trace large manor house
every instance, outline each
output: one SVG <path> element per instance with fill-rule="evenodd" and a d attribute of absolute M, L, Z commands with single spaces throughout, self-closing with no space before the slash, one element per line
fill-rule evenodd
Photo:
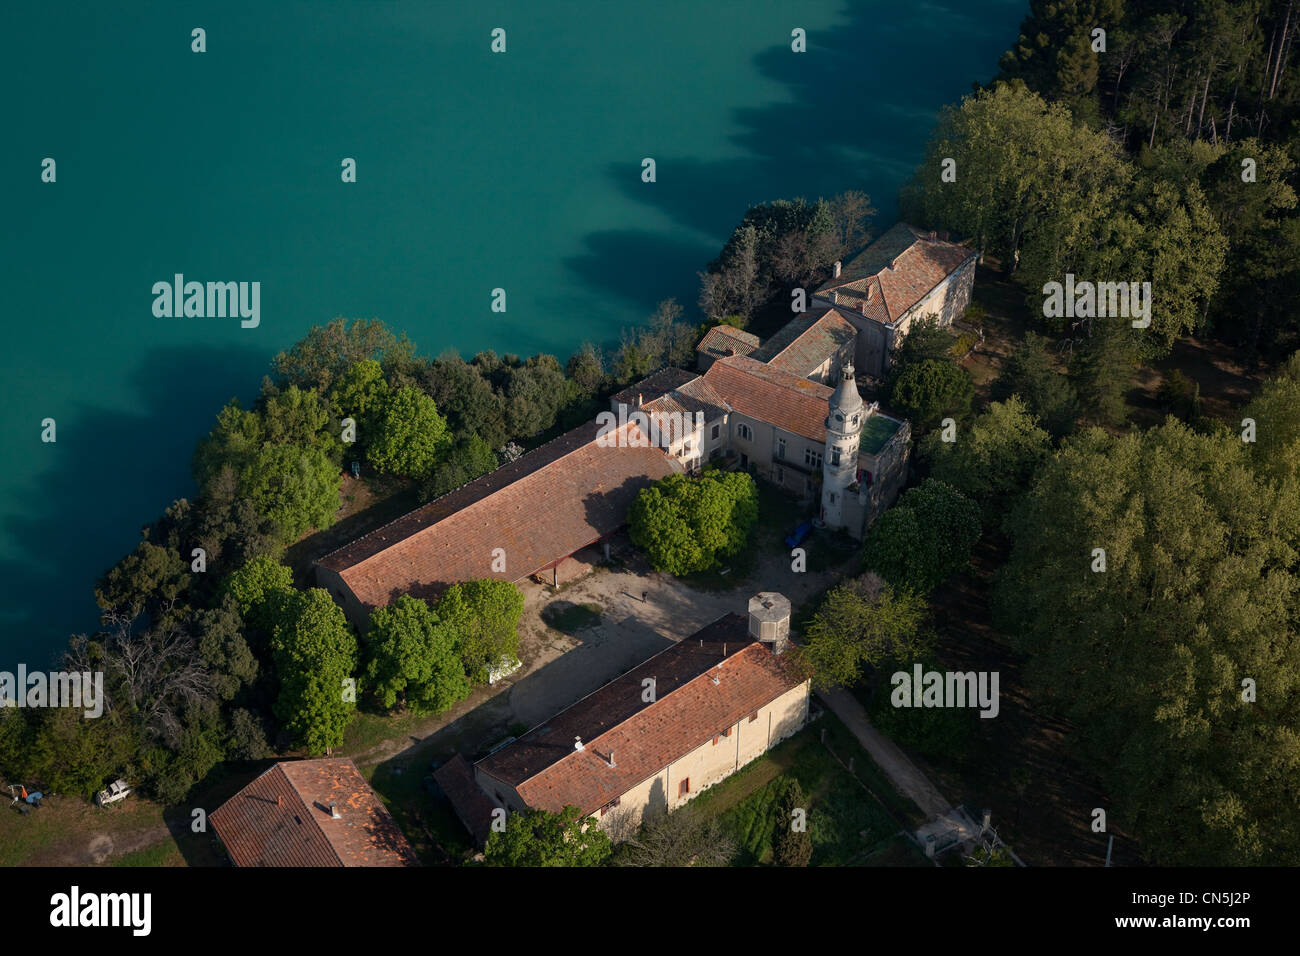
<path fill-rule="evenodd" d="M 707 462 L 728 469 L 745 469 L 807 503 L 818 525 L 861 538 L 872 519 L 893 501 L 906 477 L 909 425 L 861 395 L 859 381 L 879 380 L 914 319 L 931 314 L 949 325 L 970 301 L 976 253 L 943 237 L 899 223 L 815 289 L 809 308 L 766 341 L 726 325 L 715 326 L 699 342 L 697 372 L 666 368 L 614 395 L 604 421 L 581 426 L 319 559 L 316 575 L 360 628 L 371 610 L 408 593 L 433 600 L 451 584 L 485 577 L 517 582 L 529 577 L 557 586 L 588 570 L 621 527 L 637 492 L 668 475 L 696 472 Z M 781 593 L 763 591 L 749 600 L 748 615 L 726 614 L 472 764 L 459 754 L 434 773 L 439 788 L 481 846 L 506 812 L 574 807 L 618 841 L 648 814 L 674 810 L 801 729 L 809 718 L 810 681 L 783 655 L 789 643 L 791 604 Z M 237 865 L 406 866 L 415 856 L 349 760 L 278 763 L 215 812 L 212 822 Z M 690 426 L 659 429 L 662 419 Z"/>
<path fill-rule="evenodd" d="M 698 372 L 666 367 L 611 397 L 611 410 L 621 423 L 613 441 L 596 421 L 579 427 L 319 559 L 317 581 L 334 595 L 356 625 L 362 626 L 370 611 L 408 592 L 431 600 L 452 584 L 485 577 L 519 582 L 529 577 L 557 586 L 584 573 L 599 557 L 599 548 L 623 527 L 629 506 L 641 489 L 670 474 L 696 471 L 707 461 L 724 468 L 742 468 L 817 507 L 816 524 L 861 538 L 872 519 L 891 503 L 906 476 L 910 426 L 861 396 L 858 378 L 878 379 L 887 371 L 889 357 L 916 318 L 931 315 L 948 325 L 969 305 L 977 253 L 942 236 L 899 223 L 878 238 L 814 291 L 809 307 L 764 343 L 746 332 L 722 325 L 711 328 L 698 345 Z M 689 430 L 666 430 L 652 446 L 642 416 L 673 415 L 693 423 Z"/>

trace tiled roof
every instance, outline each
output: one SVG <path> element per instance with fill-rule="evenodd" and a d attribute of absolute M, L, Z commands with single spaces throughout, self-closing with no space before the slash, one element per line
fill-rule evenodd
<path fill-rule="evenodd" d="M 829 410 L 828 400 L 833 390 L 800 376 L 749 358 L 738 356 L 717 360 L 703 377 L 737 412 L 819 442 L 825 442 L 825 419 Z"/>
<path fill-rule="evenodd" d="M 824 307 L 797 315 L 751 356 L 775 367 L 805 377 L 817 369 L 842 347 L 853 342 L 857 334 L 856 328 L 834 308 Z"/>
<path fill-rule="evenodd" d="M 724 398 L 704 380 L 703 376 L 698 376 L 680 387 L 668 392 L 645 404 L 643 408 L 650 413 L 663 412 L 688 414 L 703 413 L 705 422 L 712 421 L 733 410 Z"/>
<path fill-rule="evenodd" d="M 516 581 L 594 542 L 623 525 L 628 507 L 640 489 L 682 468 L 656 447 L 628 447 L 627 441 L 595 442 L 602 426 L 595 422 L 586 424 L 324 557 L 318 563 L 337 572 L 361 603 L 373 607 L 382 606 L 404 592 L 431 599 L 453 583 L 483 578 Z M 505 549 L 505 572 L 493 571 L 493 550 Z"/>
<path fill-rule="evenodd" d="M 897 223 L 844 266 L 840 276 L 824 283 L 814 293 L 881 322 L 892 323 L 923 299 L 934 288 L 976 254 L 973 250 L 904 223 Z"/>
<path fill-rule="evenodd" d="M 801 684 L 804 678 L 795 671 L 788 656 L 775 656 L 769 647 L 749 638 L 747 617 L 729 614 L 614 680 L 500 751 L 481 760 L 477 767 L 514 787 L 529 807 L 557 811 L 570 804 L 587 813 L 594 812 L 745 717 Z M 644 678 L 655 679 L 655 701 L 643 701 Z M 581 737 L 584 750 L 575 750 L 575 737 Z"/>
<path fill-rule="evenodd" d="M 723 357 L 730 354 L 747 355 L 755 351 L 759 347 L 760 339 L 751 333 L 726 325 L 717 325 L 708 330 L 697 346 L 696 350 L 717 357 Z"/>
<path fill-rule="evenodd" d="M 689 397 L 701 405 L 706 414 L 706 420 L 712 420 L 724 413 L 732 411 L 730 406 L 722 395 L 707 382 L 703 376 L 699 376 L 679 388 L 676 393 Z"/>
<path fill-rule="evenodd" d="M 244 867 L 335 866 L 418 866 L 416 855 L 382 802 L 369 787 L 349 758 L 279 762 L 272 766 L 211 814 L 212 825 L 235 865 Z M 334 803 L 340 819 L 331 818 L 330 803 Z"/>
<path fill-rule="evenodd" d="M 493 804 L 475 782 L 472 768 L 462 755 L 457 754 L 433 773 L 435 779 L 465 827 L 475 838 L 481 847 L 489 837 Z"/>
<path fill-rule="evenodd" d="M 644 403 L 648 403 L 664 394 L 682 386 L 696 377 L 696 373 L 673 367 L 665 367 L 611 396 L 611 407 L 617 409 L 618 404 L 625 404 L 632 408 L 636 407 L 638 396 Z"/>

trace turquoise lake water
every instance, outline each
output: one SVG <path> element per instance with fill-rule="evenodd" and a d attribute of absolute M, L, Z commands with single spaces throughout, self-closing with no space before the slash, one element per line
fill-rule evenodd
<path fill-rule="evenodd" d="M 0 670 L 47 663 L 73 632 L 96 626 L 92 585 L 172 500 L 192 493 L 189 456 L 227 398 L 251 399 L 274 354 L 333 316 L 376 317 L 409 334 L 426 355 L 445 350 L 568 354 L 584 340 L 607 343 L 671 295 L 695 311 L 697 277 L 748 206 L 763 200 L 865 189 L 879 210 L 877 230 L 891 224 L 897 188 L 913 169 L 938 110 L 990 76 L 1026 10 L 1023 0 L 923 2 L 548 2 L 376 3 L 142 3 L 77 11 L 35 4 L 5 11 L 0 50 L 4 111 L 0 180 L 4 272 L 0 500 Z M 155 318 L 151 286 L 178 273 L 190 280 L 261 282 L 260 326 L 244 329 L 237 318 Z M 192 28 L 206 29 L 207 53 L 191 52 Z M 656 159 L 657 183 L 641 182 L 642 158 Z M 357 183 L 340 182 L 343 158 L 357 161 Z M 491 291 L 506 289 L 507 313 L 490 311 Z M 807 31 L 807 53 L 790 51 L 795 26 Z M 506 53 L 488 49 L 495 27 L 506 29 Z M 45 157 L 56 160 L 56 183 L 40 182 Z M 45 418 L 56 420 L 57 442 L 40 441 Z"/>

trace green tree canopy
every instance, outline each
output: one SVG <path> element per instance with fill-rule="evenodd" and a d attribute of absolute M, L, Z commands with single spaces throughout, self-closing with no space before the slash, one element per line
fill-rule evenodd
<path fill-rule="evenodd" d="M 1132 385 L 1138 349 L 1135 337 L 1139 332 L 1111 319 L 1090 322 L 1090 334 L 1077 345 L 1071 360 L 1070 370 L 1081 407 L 1099 423 L 1115 426 L 1124 422 L 1127 417 L 1126 393 Z"/>
<path fill-rule="evenodd" d="M 269 556 L 262 556 L 253 559 L 230 574 L 222 583 L 222 593 L 231 597 L 239 614 L 243 619 L 256 627 L 269 631 L 275 627 L 275 612 L 281 607 L 277 597 L 293 588 L 292 571 Z"/>
<path fill-rule="evenodd" d="M 781 866 L 794 867 L 807 867 L 811 861 L 814 850 L 811 836 L 806 825 L 795 828 L 796 811 L 806 816 L 809 812 L 809 802 L 797 778 L 791 777 L 788 781 L 785 795 L 780 802 L 773 842 L 774 861 Z"/>
<path fill-rule="evenodd" d="M 1248 418 L 1255 423 L 1254 443 L 1250 445 L 1252 459 L 1258 472 L 1280 480 L 1295 480 L 1300 474 L 1300 352 L 1296 352 L 1282 368 L 1278 376 L 1264 383 L 1260 392 L 1243 412 L 1243 420 Z"/>
<path fill-rule="evenodd" d="M 603 354 L 591 342 L 584 342 L 580 348 L 571 356 L 566 366 L 566 374 L 576 387 L 579 396 L 589 398 L 598 394 L 606 384 L 607 376 Z"/>
<path fill-rule="evenodd" d="M 456 435 L 461 436 L 471 432 L 480 436 L 493 450 L 502 447 L 511 436 L 506 425 L 504 397 L 496 391 L 478 366 L 468 363 L 458 354 L 451 352 L 440 357 L 431 364 L 426 379 L 426 391 L 435 401 L 438 409 L 446 416 L 451 428 Z"/>
<path fill-rule="evenodd" d="M 237 599 L 227 594 L 215 607 L 198 610 L 195 615 L 194 628 L 199 640 L 200 654 L 210 673 L 218 696 L 221 700 L 231 700 L 241 689 L 251 686 L 258 674 L 258 661 L 249 646 L 244 634 L 244 622 L 238 610 Z"/>
<path fill-rule="evenodd" d="M 332 461 L 339 462 L 342 447 L 333 412 L 328 402 L 316 391 L 304 390 L 292 385 L 283 390 L 276 390 L 265 396 L 261 413 L 264 440 L 276 444 L 320 448 Z"/>
<path fill-rule="evenodd" d="M 409 343 L 393 335 L 380 320 L 354 319 L 350 324 L 344 318 L 338 318 L 323 326 L 314 326 L 305 338 L 275 357 L 273 364 L 277 373 L 285 384 L 314 389 L 322 393 L 328 392 L 335 380 L 356 364 L 366 359 L 381 359 L 390 353 L 409 348 Z"/>
<path fill-rule="evenodd" d="M 1019 396 L 1044 429 L 1054 437 L 1060 437 L 1073 431 L 1078 414 L 1077 395 L 1067 376 L 1057 369 L 1049 350 L 1050 339 L 1031 331 L 1014 348 L 1003 367 L 1002 372 L 992 386 L 991 395 L 995 400 L 1004 401 L 1014 395 Z"/>
<path fill-rule="evenodd" d="M 910 420 L 918 432 L 933 430 L 945 417 L 960 421 L 969 415 L 974 393 L 974 386 L 968 371 L 951 360 L 926 359 L 918 363 L 906 365 L 899 373 L 891 392 L 891 404 Z"/>
<path fill-rule="evenodd" d="M 485 850 L 485 862 L 491 866 L 550 867 L 600 866 L 610 858 L 612 848 L 608 835 L 582 815 L 581 809 L 567 805 L 560 813 L 532 809 L 508 814 L 504 831 L 495 831 L 490 834 Z"/>
<path fill-rule="evenodd" d="M 276 623 L 271 642 L 275 671 L 280 688 L 273 710 L 297 744 L 316 754 L 341 746 L 345 729 L 355 714 L 355 704 L 345 698 L 345 680 L 353 675 L 357 665 L 357 641 L 341 609 L 324 589 L 314 588 L 306 591 L 279 591 L 274 599 L 278 605 L 273 614 Z"/>
<path fill-rule="evenodd" d="M 351 366 L 336 380 L 330 392 L 330 396 L 340 419 L 351 418 L 356 423 L 358 443 L 364 447 L 377 428 L 377 424 L 390 392 L 381 364 L 375 359 L 365 359 Z"/>
<path fill-rule="evenodd" d="M 255 411 L 244 410 L 237 399 L 232 399 L 217 416 L 217 423 L 212 432 L 198 444 L 193 461 L 193 475 L 197 486 L 203 490 L 223 466 L 230 466 L 238 476 L 261 448 L 266 437 L 261 418 Z"/>
<path fill-rule="evenodd" d="M 911 660 L 927 646 L 919 629 L 928 611 L 925 599 L 907 590 L 897 592 L 875 575 L 869 573 L 840 584 L 828 592 L 805 631 L 806 643 L 801 650 L 801 659 L 811 672 L 815 684 L 820 687 L 851 686 L 863 678 L 865 666 L 880 668 L 898 661 Z"/>
<path fill-rule="evenodd" d="M 971 551 L 981 532 L 980 506 L 949 485 L 932 477 L 901 495 L 896 504 L 877 519 L 867 532 L 864 553 L 865 568 L 876 571 L 892 586 L 927 594 L 948 577 L 966 565 Z"/>
<path fill-rule="evenodd" d="M 535 436 L 552 427 L 561 409 L 576 398 L 577 387 L 565 377 L 564 371 L 555 356 L 543 354 L 531 357 L 510 372 L 506 389 L 506 422 L 512 435 L 524 438 Z"/>
<path fill-rule="evenodd" d="M 640 492 L 629 510 L 629 534 L 632 541 L 646 553 L 654 568 L 680 576 L 716 567 L 723 558 L 737 554 L 745 545 L 758 515 L 757 490 L 752 478 L 745 472 L 709 471 L 700 476 L 670 475 Z"/>
<path fill-rule="evenodd" d="M 489 670 L 505 662 L 517 660 L 518 646 L 518 624 L 523 611 L 524 599 L 522 592 L 511 582 L 491 579 L 481 579 L 452 585 L 443 595 L 436 608 L 438 619 L 453 631 L 466 676 L 473 682 L 482 683 L 488 680 Z"/>
<path fill-rule="evenodd" d="M 175 550 L 159 546 L 148 541 L 142 541 L 134 550 L 106 573 L 95 588 L 95 597 L 101 610 L 115 612 L 132 619 L 147 611 L 155 613 L 182 594 L 190 583 L 190 566 Z"/>
<path fill-rule="evenodd" d="M 1006 522 L 1014 547 L 994 591 L 995 618 L 1028 660 L 1027 677 L 1078 729 L 1075 745 L 1102 777 L 1116 804 L 1113 815 L 1135 831 L 1152 860 L 1171 865 L 1251 865 L 1300 859 L 1300 800 L 1293 782 L 1300 756 L 1300 490 L 1293 467 L 1274 472 L 1270 449 L 1252 448 L 1235 432 L 1196 433 L 1172 418 L 1158 429 L 1116 437 L 1094 428 L 1069 439 L 1041 468 L 1032 489 Z M 1300 427 L 1295 416 L 1284 427 Z"/>
<path fill-rule="evenodd" d="M 411 712 L 418 715 L 441 714 L 469 695 L 470 686 L 457 650 L 457 634 L 455 629 L 443 623 L 425 601 L 410 595 L 402 595 L 390 605 L 375 609 L 370 616 L 370 628 L 366 635 L 368 661 L 367 674 L 373 690 L 385 707 L 392 708 L 400 699 Z"/>
<path fill-rule="evenodd" d="M 1028 287 L 1034 291 L 1051 278 L 1061 280 L 1075 258 L 1094 244 L 1095 234 L 1114 213 L 1132 175 L 1114 144 L 1103 134 L 1075 124 L 1066 106 L 1047 102 L 1020 84 L 998 83 L 963 99 L 959 107 L 945 107 L 915 178 L 902 192 L 902 205 L 906 218 L 970 236 L 978 249 L 994 252 L 1012 274 L 1023 257 Z M 952 181 L 944 182 L 945 169 L 956 174 Z"/>
<path fill-rule="evenodd" d="M 921 454 L 929 462 L 932 477 L 947 483 L 984 506 L 986 516 L 992 521 L 1004 512 L 1009 501 L 1024 489 L 1035 470 L 1051 449 L 1049 436 L 1043 431 L 1018 397 L 1013 396 L 1004 402 L 994 402 L 965 429 L 959 431 L 954 442 L 944 442 L 940 433 L 932 433 L 921 442 Z"/>
<path fill-rule="evenodd" d="M 472 432 L 468 437 L 457 442 L 443 461 L 439 462 L 421 487 L 421 498 L 425 501 L 432 500 L 494 470 L 498 464 L 497 457 L 487 442 Z"/>
<path fill-rule="evenodd" d="M 367 459 L 379 472 L 423 479 L 430 473 L 450 442 L 446 421 L 439 413 L 434 400 L 415 388 L 404 386 L 393 391 L 383 403 L 373 433 L 366 444 Z"/>
<path fill-rule="evenodd" d="M 276 524 L 282 542 L 293 543 L 310 530 L 330 527 L 339 508 L 340 473 L 338 465 L 319 448 L 290 445 L 268 445 L 256 453 L 240 476 L 240 492 L 263 514 Z"/>

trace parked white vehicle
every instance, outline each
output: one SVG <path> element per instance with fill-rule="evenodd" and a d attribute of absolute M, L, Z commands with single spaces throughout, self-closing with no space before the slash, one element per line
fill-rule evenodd
<path fill-rule="evenodd" d="M 96 797 L 96 803 L 102 807 L 123 800 L 133 791 L 124 779 L 119 778 L 103 790 L 99 791 Z"/>

